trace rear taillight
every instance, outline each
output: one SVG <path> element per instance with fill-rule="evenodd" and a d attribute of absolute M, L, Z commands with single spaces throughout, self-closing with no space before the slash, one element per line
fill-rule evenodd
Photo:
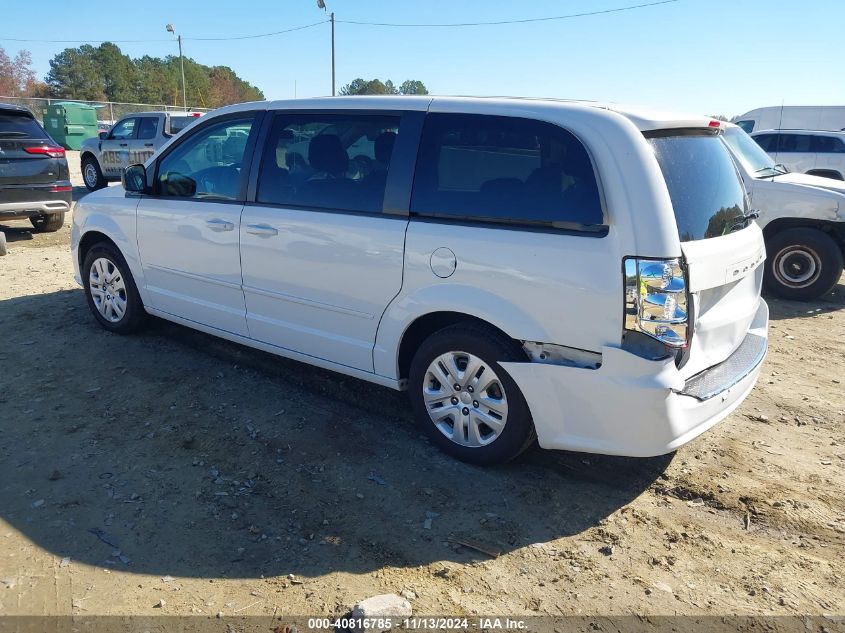
<path fill-rule="evenodd" d="M 679 259 L 626 258 L 624 262 L 625 280 L 625 329 L 642 333 L 659 341 L 670 348 L 685 348 L 688 344 L 689 320 L 686 276 Z"/>
<path fill-rule="evenodd" d="M 72 191 L 72 186 L 53 186 L 49 188 L 50 193 L 51 192 L 65 192 Z"/>
<path fill-rule="evenodd" d="M 65 157 L 65 148 L 58 146 L 54 146 L 43 145 L 39 146 L 24 147 L 24 151 L 30 154 L 34 154 L 45 155 L 54 158 L 61 158 Z"/>

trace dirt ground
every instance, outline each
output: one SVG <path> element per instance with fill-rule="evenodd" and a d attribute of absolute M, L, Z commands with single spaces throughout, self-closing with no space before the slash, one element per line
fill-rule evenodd
<path fill-rule="evenodd" d="M 11 252 L 0 263 L 0 615 L 71 614 L 342 615 L 355 601 L 379 593 L 411 591 L 414 614 L 845 614 L 845 388 L 845 278 L 826 300 L 804 305 L 771 299 L 771 348 L 758 386 L 736 413 L 676 454 L 654 459 L 623 459 L 534 449 L 503 469 L 478 469 L 442 456 L 414 426 L 404 394 L 241 347 L 159 320 L 133 338 L 111 335 L 97 326 L 72 278 L 68 226 L 52 235 L 33 235 L 24 221 L 5 224 Z M 498 557 L 453 542 L 470 541 Z"/>

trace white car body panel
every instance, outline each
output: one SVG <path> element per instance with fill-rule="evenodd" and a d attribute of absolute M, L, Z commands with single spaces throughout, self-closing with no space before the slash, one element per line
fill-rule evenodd
<path fill-rule="evenodd" d="M 405 332 L 417 319 L 436 312 L 457 312 L 487 321 L 514 339 L 585 350 L 603 358 L 599 370 L 530 362 L 503 364 L 527 398 L 542 447 L 649 456 L 670 451 L 713 425 L 739 404 L 755 381 L 760 364 L 717 397 L 703 401 L 679 393 L 692 375 L 727 360 L 750 333 L 765 338 L 768 312 L 759 295 L 762 234 L 753 226 L 722 237 L 681 244 L 666 183 L 644 131 L 666 128 L 713 127 L 709 118 L 652 113 L 608 104 L 508 99 L 354 97 L 251 104 L 227 107 L 201 118 L 163 148 L 189 134 L 191 128 L 230 112 L 270 109 L 391 109 L 488 114 L 532 118 L 562 125 L 585 144 L 595 167 L 609 229 L 602 237 L 486 225 L 472 226 L 412 218 L 310 211 L 246 204 L 174 201 L 129 195 L 113 187 L 82 199 L 74 216 L 72 247 L 77 268 L 79 242 L 92 229 L 112 239 L 125 255 L 148 312 L 239 343 L 396 388 L 403 388 L 398 352 Z M 692 293 L 701 304 L 687 364 L 680 371 L 672 361 L 644 359 L 622 348 L 624 308 L 623 257 L 684 258 L 689 266 Z M 454 253 L 454 274 L 437 276 L 432 257 L 441 248 Z M 231 230 L 212 231 L 206 222 L 220 219 L 233 225 Z M 149 175 L 156 157 L 146 162 Z"/>
<path fill-rule="evenodd" d="M 351 215 L 310 210 L 268 208 L 257 205 L 246 205 L 241 226 L 241 262 L 249 332 L 256 340 L 365 371 L 373 372 L 373 343 L 382 313 L 402 287 L 403 251 L 407 218 L 378 215 Z M 266 235 L 267 230 L 278 231 L 273 235 Z"/>
<path fill-rule="evenodd" d="M 239 335 L 247 336 L 246 311 L 241 276 L 239 234 L 238 230 L 243 205 L 220 202 L 193 203 L 185 200 L 142 197 L 137 208 L 137 243 L 143 267 L 149 307 Z"/>
<path fill-rule="evenodd" d="M 766 129 L 785 129 L 839 131 L 845 129 L 845 106 L 771 106 L 752 110 L 742 115 L 733 118 L 731 122 L 736 123 L 743 121 L 754 121 L 753 132 Z"/>

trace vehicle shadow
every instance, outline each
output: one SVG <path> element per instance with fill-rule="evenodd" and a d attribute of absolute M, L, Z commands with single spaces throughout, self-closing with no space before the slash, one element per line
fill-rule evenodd
<path fill-rule="evenodd" d="M 156 319 L 139 335 L 124 338 L 102 331 L 90 316 L 80 289 L 0 301 L 0 365 L 14 370 L 0 372 L 0 519 L 58 558 L 145 574 L 202 577 L 317 576 L 333 571 L 365 572 L 388 566 L 415 566 L 453 561 L 465 563 L 556 539 L 584 532 L 647 490 L 673 458 L 627 459 L 533 450 L 506 467 L 482 469 L 451 460 L 428 443 L 412 421 L 404 394 L 243 347 Z"/>
<path fill-rule="evenodd" d="M 811 317 L 830 312 L 845 309 L 845 276 L 843 276 L 831 292 L 818 300 L 805 302 L 784 300 L 767 293 L 763 296 L 770 307 L 770 320 L 778 320 Z"/>
<path fill-rule="evenodd" d="M 22 221 L 9 221 L 5 223 L 0 222 L 0 229 L 5 235 L 8 243 L 33 240 L 33 227 L 27 219 Z"/>

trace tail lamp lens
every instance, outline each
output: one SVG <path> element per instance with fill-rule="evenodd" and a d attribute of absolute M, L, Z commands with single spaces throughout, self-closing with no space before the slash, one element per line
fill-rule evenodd
<path fill-rule="evenodd" d="M 682 348 L 687 346 L 689 322 L 687 307 L 687 285 L 684 272 L 678 259 L 664 259 L 626 258 L 625 263 L 625 330 L 641 332 L 672 348 Z"/>

